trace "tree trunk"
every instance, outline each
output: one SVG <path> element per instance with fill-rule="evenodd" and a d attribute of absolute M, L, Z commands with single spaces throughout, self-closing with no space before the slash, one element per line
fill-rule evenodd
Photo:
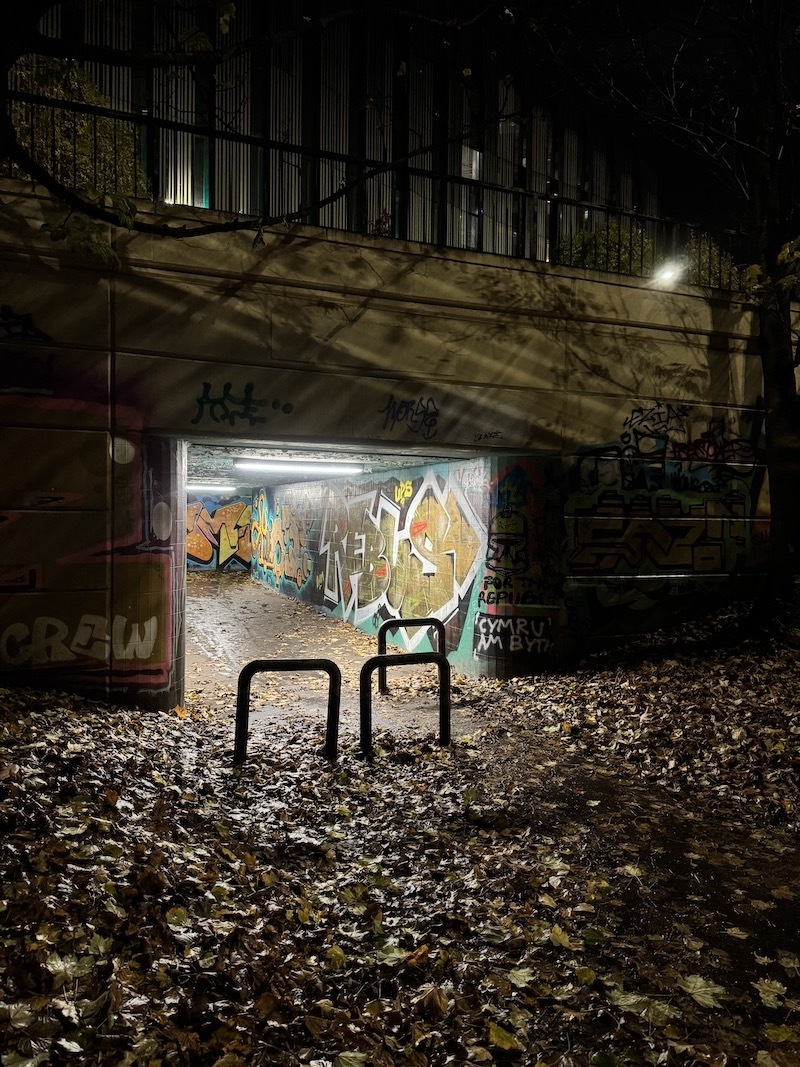
<path fill-rule="evenodd" d="M 758 625 L 768 624 L 775 616 L 781 603 L 792 598 L 795 577 L 800 571 L 800 414 L 796 392 L 791 325 L 791 303 L 786 286 L 781 284 L 780 270 L 776 268 L 765 280 L 765 294 L 758 312 L 759 326 L 758 342 L 762 368 L 765 412 L 766 460 L 768 471 L 770 517 L 770 547 L 768 573 L 764 589 L 755 606 L 753 622 Z"/>

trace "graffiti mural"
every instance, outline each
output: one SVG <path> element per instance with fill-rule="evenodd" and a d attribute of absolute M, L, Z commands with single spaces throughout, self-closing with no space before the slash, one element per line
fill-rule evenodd
<path fill-rule="evenodd" d="M 561 598 L 560 546 L 562 538 L 561 464 L 551 458 L 539 459 L 519 459 L 502 468 L 490 484 L 491 507 L 486 550 L 473 627 L 473 655 L 483 669 L 489 670 L 498 659 L 510 664 L 523 660 L 531 665 L 544 663 L 551 659 L 556 647 L 554 628 L 559 617 Z"/>
<path fill-rule="evenodd" d="M 466 488 L 464 466 L 450 470 L 443 466 L 376 480 L 368 479 L 259 492 L 255 500 L 252 527 L 252 569 L 254 576 L 280 590 L 309 601 L 372 633 L 388 619 L 436 617 L 449 624 L 448 643 L 456 648 L 465 629 L 466 611 L 485 550 L 486 526 L 479 507 L 480 491 Z M 423 627 L 398 638 L 414 648 L 427 638 Z"/>
<path fill-rule="evenodd" d="M 187 500 L 186 515 L 186 543 L 187 565 L 192 569 L 217 570 L 249 570 L 251 561 L 251 537 L 252 503 L 250 496 L 235 495 L 222 498 L 208 497 Z"/>
<path fill-rule="evenodd" d="M 618 440 L 580 450 L 576 455 L 571 481 L 571 492 L 591 494 L 609 485 L 622 490 L 713 492 L 721 491 L 732 482 L 753 487 L 757 497 L 764 477 L 756 457 L 762 426 L 761 412 L 742 412 L 738 416 L 743 425 L 735 429 L 728 424 L 729 415 L 695 414 L 690 406 L 658 403 L 648 408 L 635 408 L 625 420 L 623 430 Z"/>
<path fill-rule="evenodd" d="M 619 608 L 636 612 L 636 625 L 641 626 L 643 614 L 699 593 L 700 583 L 719 585 L 730 576 L 757 570 L 763 562 L 768 533 L 765 470 L 758 458 L 762 416 L 757 412 L 709 414 L 686 405 L 656 404 L 634 408 L 625 420 L 618 440 L 582 450 L 575 456 L 566 508 L 567 568 L 573 624 L 582 633 L 602 628 L 604 615 L 619 626 Z"/>
<path fill-rule="evenodd" d="M 696 502 L 673 493 L 655 493 L 602 491 L 586 503 L 573 500 L 569 562 L 571 573 L 588 575 L 676 573 L 689 574 L 732 572 L 746 560 L 750 543 L 749 521 L 753 501 L 748 490 L 731 489 L 723 494 L 710 494 Z"/>
<path fill-rule="evenodd" d="M 297 590 L 302 590 L 312 575 L 312 560 L 309 551 L 309 535 L 313 522 L 310 512 L 313 506 L 307 498 L 298 504 L 296 494 L 290 490 L 283 504 L 278 500 L 271 502 L 266 491 L 261 489 L 254 502 L 251 529 L 251 559 L 254 572 L 258 579 L 285 592 L 284 584 L 294 585 Z M 309 507 L 309 513 L 299 512 L 304 504 Z"/>
<path fill-rule="evenodd" d="M 747 564 L 764 478 L 764 469 L 755 458 L 761 426 L 757 414 L 749 419 L 747 438 L 733 431 L 720 415 L 696 425 L 690 407 L 657 404 L 647 409 L 637 408 L 629 415 L 619 441 L 582 451 L 575 456 L 573 491 L 567 504 L 568 568 L 571 574 L 630 574 L 731 572 Z"/>
<path fill-rule="evenodd" d="M 8 464 L 3 479 L 4 502 L 0 522 L 4 539 L 0 583 L 6 594 L 0 602 L 0 673 L 10 678 L 30 675 L 39 685 L 48 676 L 81 691 L 122 694 L 135 687 L 140 703 L 173 704 L 180 685 L 173 656 L 182 620 L 182 599 L 175 565 L 181 566 L 184 545 L 176 502 L 180 494 L 176 444 L 131 432 L 125 438 L 109 436 L 108 367 L 105 357 L 54 353 L 43 347 L 31 353 L 4 347 L 0 364 L 0 434 L 4 453 L 26 455 L 26 464 Z M 32 328 L 21 318 L 23 334 L 30 337 Z M 13 326 L 17 320 L 5 314 L 4 323 Z"/>

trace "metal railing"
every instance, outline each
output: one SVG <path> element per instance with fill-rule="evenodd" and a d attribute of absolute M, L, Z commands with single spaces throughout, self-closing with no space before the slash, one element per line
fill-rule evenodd
<path fill-rule="evenodd" d="M 327 659 L 288 659 L 284 660 L 257 660 L 249 662 L 242 670 L 238 677 L 233 764 L 240 765 L 246 759 L 250 708 L 250 689 L 252 679 L 257 673 L 320 670 L 325 671 L 329 677 L 329 686 L 325 745 L 323 749 L 323 756 L 334 761 L 337 757 L 339 718 L 341 695 L 341 671 L 337 664 Z"/>
<path fill-rule="evenodd" d="M 437 646 L 436 651 L 442 654 L 446 651 L 444 623 L 439 618 L 430 617 L 426 618 L 418 618 L 387 620 L 380 625 L 377 636 L 379 656 L 385 656 L 387 651 L 387 635 L 391 630 L 424 627 L 435 629 L 437 636 Z M 381 694 L 388 694 L 386 663 L 381 663 L 378 669 L 378 687 Z"/>
<path fill-rule="evenodd" d="M 450 665 L 442 653 L 413 653 L 390 655 L 377 655 L 367 660 L 361 668 L 360 677 L 360 748 L 367 757 L 373 754 L 372 733 L 372 690 L 371 682 L 374 671 L 382 666 L 433 663 L 437 665 L 439 676 L 439 743 L 442 747 L 449 745 L 451 737 L 451 704 Z"/>
<path fill-rule="evenodd" d="M 63 101 L 46 101 L 30 93 L 10 92 L 11 106 L 20 141 L 27 152 L 65 185 L 179 205 L 207 208 L 260 220 L 288 218 L 347 231 L 389 237 L 642 278 L 652 277 L 667 262 L 677 268 L 685 281 L 702 286 L 735 290 L 741 286 L 740 269 L 749 259 L 743 236 L 729 231 L 713 233 L 703 227 L 578 200 L 437 173 L 405 165 L 401 182 L 392 167 L 302 146 L 134 113 Z M 313 188 L 334 190 L 303 209 L 299 172 L 316 174 Z M 342 178 L 344 173 L 365 175 L 359 197 Z M 18 168 L 2 164 L 5 175 L 24 177 Z"/>

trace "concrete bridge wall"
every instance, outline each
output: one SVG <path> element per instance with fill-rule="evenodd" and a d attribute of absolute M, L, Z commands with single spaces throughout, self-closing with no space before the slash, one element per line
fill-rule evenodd
<path fill-rule="evenodd" d="M 0 254 L 3 311 L 0 320 L 0 587 L 0 667 L 5 677 L 83 688 L 119 699 L 168 707 L 181 699 L 184 571 L 186 556 L 185 441 L 348 444 L 455 455 L 442 466 L 346 489 L 345 506 L 372 492 L 372 525 L 379 529 L 399 483 L 411 480 L 413 501 L 423 486 L 445 514 L 456 471 L 473 465 L 469 492 L 478 547 L 463 597 L 460 648 L 476 671 L 505 674 L 537 668 L 522 655 L 475 656 L 475 634 L 507 632 L 523 623 L 492 624 L 493 617 L 538 619 L 549 604 L 548 639 L 559 654 L 589 637 L 640 629 L 677 601 L 697 603 L 706 591 L 759 572 L 767 532 L 768 504 L 761 454 L 760 375 L 750 310 L 740 302 L 696 290 L 658 291 L 643 281 L 298 227 L 265 233 L 260 244 L 241 234 L 180 241 L 115 234 L 118 266 L 108 267 L 51 242 L 40 226 L 58 213 L 21 182 L 0 188 Z M 400 507 L 398 543 L 414 567 L 424 555 Z M 331 508 L 306 498 L 304 515 L 323 527 Z M 262 517 L 287 505 L 265 494 Z"/>

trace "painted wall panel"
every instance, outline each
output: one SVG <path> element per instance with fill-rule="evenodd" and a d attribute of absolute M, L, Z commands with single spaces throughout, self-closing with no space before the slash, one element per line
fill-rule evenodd
<path fill-rule="evenodd" d="M 185 450 L 181 466 L 177 443 L 140 435 L 141 412 L 127 413 L 127 434 L 113 437 L 105 429 L 112 421 L 108 383 L 108 357 L 62 358 L 63 352 L 39 348 L 17 359 L 17 349 L 0 348 L 3 408 L 27 426 L 6 425 L 0 432 L 0 444 L 17 462 L 5 463 L 0 480 L 0 617 L 0 676 L 31 685 L 67 685 L 102 696 L 134 694 L 136 702 L 175 705 L 183 680 L 176 676 L 182 648 L 183 607 Z"/>
<path fill-rule="evenodd" d="M 464 463 L 421 468 L 370 477 L 260 491 L 254 498 L 252 537 L 252 573 L 254 578 L 282 592 L 314 604 L 368 632 L 376 633 L 383 620 L 434 617 L 444 621 L 450 662 L 464 669 L 472 669 L 472 636 L 465 624 L 477 592 L 475 582 L 485 556 L 488 497 L 486 493 L 487 465 L 482 459 Z M 401 633 L 396 642 L 412 649 L 430 647 L 424 627 Z"/>
<path fill-rule="evenodd" d="M 637 396 L 681 403 L 729 405 L 733 397 L 756 398 L 760 387 L 760 365 L 757 353 L 719 343 L 720 347 L 688 346 L 677 338 L 658 335 L 635 337 L 617 330 L 592 333 L 582 338 L 570 338 L 566 363 L 566 382 L 569 392 L 578 395 L 585 392 L 626 397 Z"/>
<path fill-rule="evenodd" d="M 478 388 L 437 381 L 412 381 L 400 378 L 361 379 L 350 375 L 333 376 L 317 372 L 244 367 L 231 362 L 224 366 L 196 361 L 122 355 L 116 361 L 117 390 L 127 409 L 120 412 L 119 429 L 125 432 L 128 413 L 138 422 L 140 409 L 148 409 L 150 429 L 188 436 L 225 437 L 246 435 L 248 439 L 332 440 L 392 443 L 402 448 L 470 446 L 482 441 L 510 448 L 560 448 L 563 394 L 482 387 Z"/>
<path fill-rule="evenodd" d="M 110 454 L 110 434 L 72 429 L 50 430 L 40 428 L 0 427 L 0 456 L 14 459 L 8 464 L 3 482 L 1 504 L 10 507 L 35 507 L 61 510 L 79 507 L 83 510 L 105 510 L 109 492 Z"/>
<path fill-rule="evenodd" d="M 271 313 L 266 290 L 231 281 L 228 285 L 221 276 L 206 279 L 156 271 L 136 271 L 130 276 L 119 277 L 114 286 L 115 328 L 118 346 L 134 351 L 166 353 L 177 356 L 190 354 L 203 359 L 226 361 L 234 354 L 238 362 L 262 364 L 270 361 L 272 350 L 270 319 Z"/>
<path fill-rule="evenodd" d="M 575 272 L 565 273 L 544 265 L 473 252 L 437 249 L 419 244 L 365 240 L 358 235 L 294 226 L 288 231 L 281 227 L 263 233 L 263 243 L 255 247 L 249 234 L 226 234 L 172 243 L 169 253 L 169 268 L 188 276 L 230 279 L 239 286 L 262 285 L 278 292 L 313 291 L 332 299 L 343 296 L 362 302 L 399 299 L 423 306 L 436 304 L 439 308 L 492 307 L 502 302 L 519 309 L 531 308 L 547 313 L 571 311 L 575 290 Z M 119 233 L 115 242 L 126 261 L 138 269 L 163 268 L 165 261 L 164 242 L 144 234 Z M 669 294 L 661 309 L 669 317 L 670 299 Z M 594 279 L 586 287 L 590 293 L 599 284 Z"/>
<path fill-rule="evenodd" d="M 187 497 L 186 512 L 186 550 L 187 564 L 190 569 L 219 571 L 226 570 L 250 570 L 251 562 L 252 494 L 235 494 L 222 496 L 215 494 L 199 496 L 190 492 Z"/>
<path fill-rule="evenodd" d="M 363 304 L 348 298 L 312 300 L 296 291 L 288 297 L 271 302 L 271 326 L 274 354 L 282 361 L 332 369 L 350 369 L 366 375 L 384 372 L 387 351 L 402 351 L 408 378 L 451 379 L 464 384 L 489 383 L 504 387 L 559 389 L 563 383 L 565 337 L 558 321 L 541 319 L 500 307 L 468 308 L 444 308 L 435 304 L 422 306 L 399 301 L 391 305 L 375 297 Z"/>
<path fill-rule="evenodd" d="M 158 595 L 147 602 L 140 580 L 135 615 L 111 608 L 108 591 L 77 590 L 60 592 L 55 602 L 51 594 L 36 593 L 5 599 L 0 606 L 0 670 L 12 668 L 77 675 L 87 671 L 105 686 L 113 682 L 111 666 L 114 662 L 116 682 L 145 684 L 161 674 L 169 650 L 162 623 L 163 611 Z M 36 681 L 47 683 L 46 676 Z"/>
<path fill-rule="evenodd" d="M 674 337 L 659 335 L 635 338 L 618 331 L 605 331 L 570 341 L 566 364 L 568 389 L 575 393 L 591 392 L 621 396 L 648 396 L 680 402 L 714 401 L 710 385 L 715 378 L 716 365 L 724 355 L 704 348 L 699 345 L 689 348 Z M 726 388 L 720 397 L 724 402 L 731 394 Z"/>
<path fill-rule="evenodd" d="M 109 426 L 109 362 L 107 353 L 99 353 L 82 350 L 66 350 L 49 346 L 34 338 L 35 347 L 26 350 L 21 339 L 4 341 L 0 333 L 0 426 L 40 426 L 50 429 L 71 428 L 107 430 Z M 31 305 L 27 301 L 17 306 L 19 311 Z M 38 330 L 35 317 L 31 316 L 34 330 Z M 19 335 L 12 332 L 13 339 Z"/>
<path fill-rule="evenodd" d="M 630 394 L 616 396 L 587 392 L 582 394 L 570 394 L 564 418 L 564 455 L 590 456 L 603 454 L 636 457 L 648 462 L 657 462 L 670 457 L 673 441 L 680 455 L 673 457 L 689 459 L 693 442 L 702 442 L 706 433 L 716 434 L 730 449 L 744 448 L 746 456 L 763 456 L 763 415 L 755 406 L 692 404 Z"/>
<path fill-rule="evenodd" d="M 53 246 L 45 250 L 44 258 L 35 257 L 31 262 L 19 255 L 20 246 L 11 244 L 11 252 L 16 253 L 15 270 L 3 272 L 3 304 L 18 314 L 30 315 L 39 333 L 38 340 L 80 349 L 107 351 L 108 343 L 107 322 L 110 280 L 97 271 L 80 269 L 78 264 L 65 265 L 49 254 Z M 6 224 L 9 217 L 6 213 L 0 233 L 0 250 L 4 245 L 8 249 Z M 2 330 L 7 337 L 13 336 L 6 330 Z M 42 321 L 45 316 L 47 320 L 46 327 Z"/>
<path fill-rule="evenodd" d="M 82 588 L 93 590 L 106 589 L 110 586 L 109 560 L 103 557 L 109 538 L 110 517 L 107 511 L 82 511 L 55 512 L 43 510 L 16 511 L 3 508 L 0 512 L 0 535 L 2 546 L 0 562 L 0 587 L 7 590 L 16 588 L 55 591 Z"/>
<path fill-rule="evenodd" d="M 689 287 L 670 290 L 655 288 L 651 283 L 585 270 L 564 270 L 554 266 L 466 251 L 437 249 L 426 245 L 365 239 L 357 235 L 296 226 L 263 232 L 263 243 L 254 247 L 250 234 L 227 234 L 171 243 L 166 254 L 163 241 L 148 235 L 120 233 L 115 240 L 123 258 L 138 269 L 163 268 L 167 254 L 170 267 L 179 275 L 217 277 L 225 287 L 231 279 L 238 286 L 262 285 L 277 290 L 316 293 L 331 303 L 343 298 L 366 305 L 377 300 L 399 299 L 423 307 L 434 306 L 446 316 L 450 308 L 460 315 L 465 309 L 508 310 L 535 316 L 544 315 L 557 319 L 624 322 L 643 327 L 661 325 L 674 330 L 752 335 L 752 309 L 744 302 Z"/>
<path fill-rule="evenodd" d="M 487 548 L 480 578 L 478 600 L 472 624 L 474 663 L 480 672 L 505 677 L 551 666 L 563 650 L 567 621 L 563 607 L 563 569 L 562 560 L 564 467 L 560 455 L 535 457 L 514 457 L 494 460 L 487 488 L 490 506 Z"/>
<path fill-rule="evenodd" d="M 685 286 L 659 288 L 649 279 L 630 286 L 627 279 L 588 270 L 578 272 L 572 288 L 573 298 L 571 317 L 584 316 L 587 322 L 598 321 L 628 323 L 634 330 L 656 326 L 683 334 L 688 340 L 692 335 L 720 333 L 734 336 L 751 337 L 754 329 L 753 310 L 744 300 L 733 298 L 727 294 Z"/>
<path fill-rule="evenodd" d="M 578 450 L 573 458 L 565 507 L 565 598 L 569 607 L 570 627 L 575 636 L 634 632 L 683 611 L 726 593 L 729 597 L 752 592 L 765 568 L 769 531 L 768 485 L 763 464 L 762 419 L 758 411 L 643 401 L 628 410 L 616 439 Z"/>

